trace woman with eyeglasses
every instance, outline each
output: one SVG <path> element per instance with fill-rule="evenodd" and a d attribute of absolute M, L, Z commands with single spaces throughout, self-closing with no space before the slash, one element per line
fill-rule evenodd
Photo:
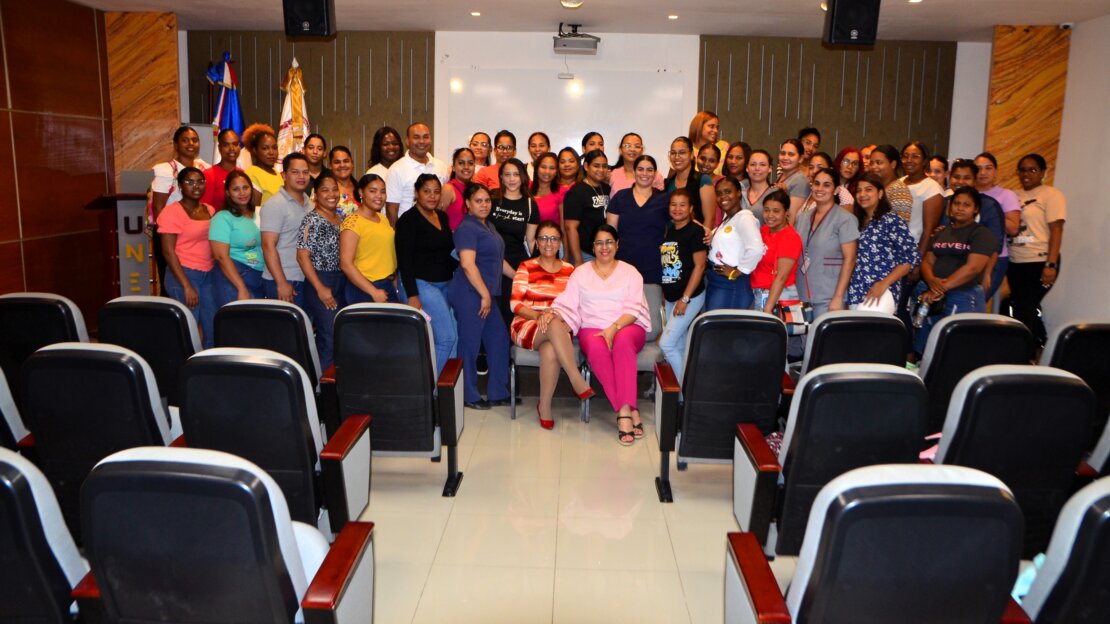
<path fill-rule="evenodd" d="M 474 175 L 473 182 L 484 185 L 492 192 L 499 188 L 500 182 L 500 167 L 504 163 L 516 157 L 516 136 L 508 130 L 501 130 L 495 136 L 493 150 L 495 160 L 494 164 L 483 167 Z"/>
<path fill-rule="evenodd" d="M 606 219 L 608 224 L 616 229 L 625 241 L 617 255 L 617 259 L 629 263 L 639 271 L 645 284 L 662 284 L 662 269 L 659 259 L 659 251 L 669 219 L 669 194 L 657 190 L 652 186 L 656 176 L 657 168 L 654 158 L 648 155 L 640 155 L 634 163 L 635 181 L 633 186 L 616 194 L 610 202 Z"/>
<path fill-rule="evenodd" d="M 550 305 L 565 289 L 574 267 L 557 256 L 562 240 L 560 227 L 554 221 L 546 220 L 540 223 L 537 229 L 539 256 L 524 261 L 517 270 L 513 280 L 510 306 L 514 314 L 510 329 L 511 340 L 518 346 L 539 352 L 540 358 L 540 390 L 537 411 L 540 424 L 545 429 L 553 429 L 554 423 L 551 408 L 551 401 L 558 381 L 560 368 L 565 372 L 575 392 L 582 401 L 593 395 L 593 391 L 579 371 L 570 329 Z"/>
<path fill-rule="evenodd" d="M 669 193 L 678 188 L 685 188 L 691 193 L 693 218 L 707 228 L 712 228 L 717 222 L 717 207 L 712 177 L 696 171 L 693 165 L 696 150 L 691 140 L 684 136 L 679 136 L 672 143 L 668 154 L 671 166 L 671 173 L 665 183 L 665 191 Z"/>
<path fill-rule="evenodd" d="M 637 404 L 637 355 L 644 345 L 647 331 L 651 331 L 651 322 L 640 273 L 632 266 L 617 259 L 619 233 L 611 226 L 604 224 L 598 227 L 593 242 L 594 259 L 576 268 L 572 274 L 563 293 L 555 299 L 552 308 L 579 338 L 579 343 L 617 416 L 618 440 L 622 446 L 628 446 L 643 436 L 644 431 Z"/>
<path fill-rule="evenodd" d="M 484 132 L 475 132 L 472 136 L 467 146 L 475 153 L 476 163 L 476 167 L 484 167 L 490 165 L 491 161 L 490 157 L 493 145 L 489 135 Z"/>
<path fill-rule="evenodd" d="M 844 147 L 836 156 L 831 167 L 840 174 L 841 183 L 837 190 L 838 195 L 841 199 L 842 205 L 854 205 L 854 198 L 857 184 L 864 174 L 869 172 L 864 170 L 862 166 L 862 157 L 859 150 L 854 147 Z M 841 189 L 847 192 L 852 201 L 845 204 Z"/>
<path fill-rule="evenodd" d="M 202 171 L 195 167 L 184 167 L 177 176 L 176 182 L 181 191 L 181 199 L 162 210 L 157 223 L 166 259 L 167 273 L 164 284 L 164 290 L 167 295 L 189 307 L 201 328 L 204 348 L 213 347 L 213 320 L 216 309 L 212 285 L 212 274 L 215 262 L 209 242 L 210 221 L 216 209 L 200 201 L 205 192 L 205 179 Z"/>
<path fill-rule="evenodd" d="M 502 292 L 503 277 L 513 277 L 516 273 L 505 260 L 505 242 L 490 221 L 492 202 L 490 191 L 480 184 L 471 184 L 465 189 L 464 198 L 468 212 L 454 235 L 455 247 L 459 257 L 459 267 L 452 276 L 448 289 L 448 298 L 458 323 L 458 351 L 463 361 L 464 375 L 464 403 L 467 408 L 482 410 L 509 403 L 509 383 L 508 360 L 510 342 L 506 324 L 502 317 L 500 298 L 509 294 Z M 477 357 L 482 346 L 485 350 L 488 367 L 487 399 L 483 399 L 477 385 Z"/>
<path fill-rule="evenodd" d="M 162 242 L 157 230 L 157 221 L 165 206 L 181 201 L 182 191 L 177 182 L 178 174 L 187 167 L 194 167 L 204 172 L 212 167 L 198 156 L 200 149 L 200 139 L 196 131 L 188 126 L 181 126 L 173 133 L 173 143 L 174 159 L 153 166 L 154 179 L 151 183 L 151 200 L 148 208 L 147 219 L 151 226 L 153 235 L 151 243 L 159 278 L 159 283 L 164 285 L 166 269 L 166 258 L 163 252 Z"/>
<path fill-rule="evenodd" d="M 642 137 L 635 133 L 627 133 L 622 138 L 620 145 L 620 157 L 612 169 L 609 181 L 610 187 L 610 197 L 614 197 L 619 191 L 632 187 L 635 180 L 633 165 L 638 158 L 642 155 L 644 150 Z M 662 175 L 657 171 L 653 186 L 659 190 L 664 190 L 664 181 Z"/>
<path fill-rule="evenodd" d="M 1042 156 L 1034 153 L 1024 156 L 1019 160 L 1017 172 L 1022 188 L 1017 194 L 1021 205 L 1021 224 L 1010 248 L 1010 263 L 1007 274 L 1009 280 L 1014 316 L 1028 327 L 1041 346 L 1045 345 L 1046 333 L 1040 313 L 1040 302 L 1054 285 L 1058 276 L 1063 232 L 1067 214 L 1066 198 L 1059 190 L 1043 183 L 1048 163 Z"/>

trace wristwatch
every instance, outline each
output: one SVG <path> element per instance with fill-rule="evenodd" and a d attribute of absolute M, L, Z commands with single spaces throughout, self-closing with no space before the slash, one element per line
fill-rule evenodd
<path fill-rule="evenodd" d="M 1058 263 L 1056 262 L 1047 262 L 1044 264 L 1044 268 L 1057 269 L 1058 269 Z"/>
<path fill-rule="evenodd" d="M 681 297 L 680 301 L 685 304 L 689 304 L 691 300 L 692 299 L 688 296 L 685 296 L 685 295 Z"/>

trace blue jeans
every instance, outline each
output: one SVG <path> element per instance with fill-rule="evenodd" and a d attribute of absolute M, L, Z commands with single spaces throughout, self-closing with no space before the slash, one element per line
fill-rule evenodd
<path fill-rule="evenodd" d="M 303 309 L 305 308 L 304 291 L 304 281 L 291 281 L 290 279 L 289 284 L 293 287 L 294 291 L 293 303 Z M 262 281 L 264 298 L 271 299 L 279 299 L 275 280 L 268 280 L 263 278 Z"/>
<path fill-rule="evenodd" d="M 431 317 L 431 324 L 437 365 L 436 376 L 440 374 L 447 360 L 456 356 L 458 336 L 457 325 L 454 313 L 448 302 L 448 289 L 450 282 L 432 282 L 416 279 L 422 309 Z"/>
<path fill-rule="evenodd" d="M 706 301 L 705 310 L 710 311 L 721 309 L 750 310 L 753 302 L 753 296 L 751 288 L 749 275 L 741 274 L 734 280 L 730 280 L 726 277 L 719 275 L 710 267 L 707 271 L 708 277 L 706 293 Z"/>
<path fill-rule="evenodd" d="M 981 284 L 970 288 L 951 290 L 946 293 L 942 313 L 928 317 L 920 329 L 915 330 L 914 343 L 914 350 L 919 354 L 923 353 L 927 344 L 928 337 L 934 325 L 943 318 L 953 314 L 975 312 L 980 313 L 985 312 L 986 299 Z M 927 289 L 927 285 L 923 279 L 914 291 L 913 300 Z"/>
<path fill-rule="evenodd" d="M 701 311 L 705 303 L 706 294 L 703 290 L 701 294 L 691 298 L 683 315 L 675 317 L 674 310 L 677 302 L 666 302 L 665 306 L 666 312 L 665 324 L 659 340 L 659 346 L 668 362 L 674 371 L 680 384 L 683 378 L 687 337 L 690 325 Z"/>
<path fill-rule="evenodd" d="M 991 279 L 990 290 L 984 293 L 985 302 L 989 302 L 994 296 L 1001 284 L 1001 281 L 1006 277 L 1009 264 L 1009 257 L 999 257 L 991 273 Z M 999 310 L 994 310 L 993 313 L 999 313 Z"/>
<path fill-rule="evenodd" d="M 315 332 L 315 338 L 321 370 L 326 370 L 333 361 L 333 328 L 335 316 L 346 304 L 345 294 L 346 278 L 342 271 L 317 271 L 317 276 L 324 286 L 330 289 L 337 305 L 336 309 L 329 309 L 325 306 L 314 288 L 310 287 L 306 288 L 304 293 L 305 309 L 311 319 Z"/>
<path fill-rule="evenodd" d="M 208 271 L 203 271 L 182 267 L 184 273 L 194 289 L 197 293 L 199 301 L 197 306 L 192 309 L 192 313 L 198 324 L 202 333 L 202 346 L 207 349 L 213 347 L 213 320 L 217 308 L 212 286 L 212 273 L 219 271 L 218 267 Z M 163 284 L 165 292 L 172 298 L 184 304 L 185 300 L 185 290 L 183 286 L 174 276 L 172 271 L 167 271 L 165 280 Z"/>
<path fill-rule="evenodd" d="M 345 305 L 360 303 L 373 303 L 374 301 L 372 297 L 349 281 L 345 281 Z M 394 286 L 392 279 L 385 279 L 370 282 L 374 287 L 385 291 L 388 297 L 387 302 L 392 303 L 399 303 L 398 295 Z"/>
<path fill-rule="evenodd" d="M 218 264 L 212 271 L 213 291 L 216 301 L 217 309 L 238 299 L 238 292 L 236 288 L 227 278 Z M 259 299 L 264 298 L 264 292 L 262 286 L 262 272 L 239 262 L 232 260 L 234 266 L 252 298 Z"/>

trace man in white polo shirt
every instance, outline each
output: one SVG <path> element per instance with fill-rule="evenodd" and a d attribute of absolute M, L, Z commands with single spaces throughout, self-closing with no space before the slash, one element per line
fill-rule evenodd
<path fill-rule="evenodd" d="M 407 130 L 407 143 L 409 147 L 405 155 L 390 167 L 386 181 L 387 200 L 386 207 L 389 223 L 395 227 L 398 217 L 413 206 L 415 194 L 414 184 L 419 175 L 427 173 L 435 174 L 443 185 L 447 182 L 449 170 L 447 164 L 431 155 L 432 141 L 430 128 L 422 122 L 417 122 L 410 125 Z"/>

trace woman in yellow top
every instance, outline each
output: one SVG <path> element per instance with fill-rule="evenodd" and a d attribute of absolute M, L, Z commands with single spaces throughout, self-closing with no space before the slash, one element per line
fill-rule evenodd
<path fill-rule="evenodd" d="M 348 304 L 371 302 L 399 302 L 394 282 L 396 276 L 397 264 L 393 228 L 382 214 L 386 201 L 385 181 L 378 174 L 366 174 L 360 180 L 358 185 L 361 196 L 361 202 L 357 210 L 343 221 L 340 236 L 340 267 L 347 278 L 346 299 Z"/>
<path fill-rule="evenodd" d="M 241 136 L 244 145 L 250 153 L 253 164 L 246 171 L 253 187 L 252 202 L 253 206 L 260 206 L 283 187 L 283 179 L 275 168 L 278 158 L 277 137 L 273 129 L 266 124 L 256 123 L 248 127 Z"/>

